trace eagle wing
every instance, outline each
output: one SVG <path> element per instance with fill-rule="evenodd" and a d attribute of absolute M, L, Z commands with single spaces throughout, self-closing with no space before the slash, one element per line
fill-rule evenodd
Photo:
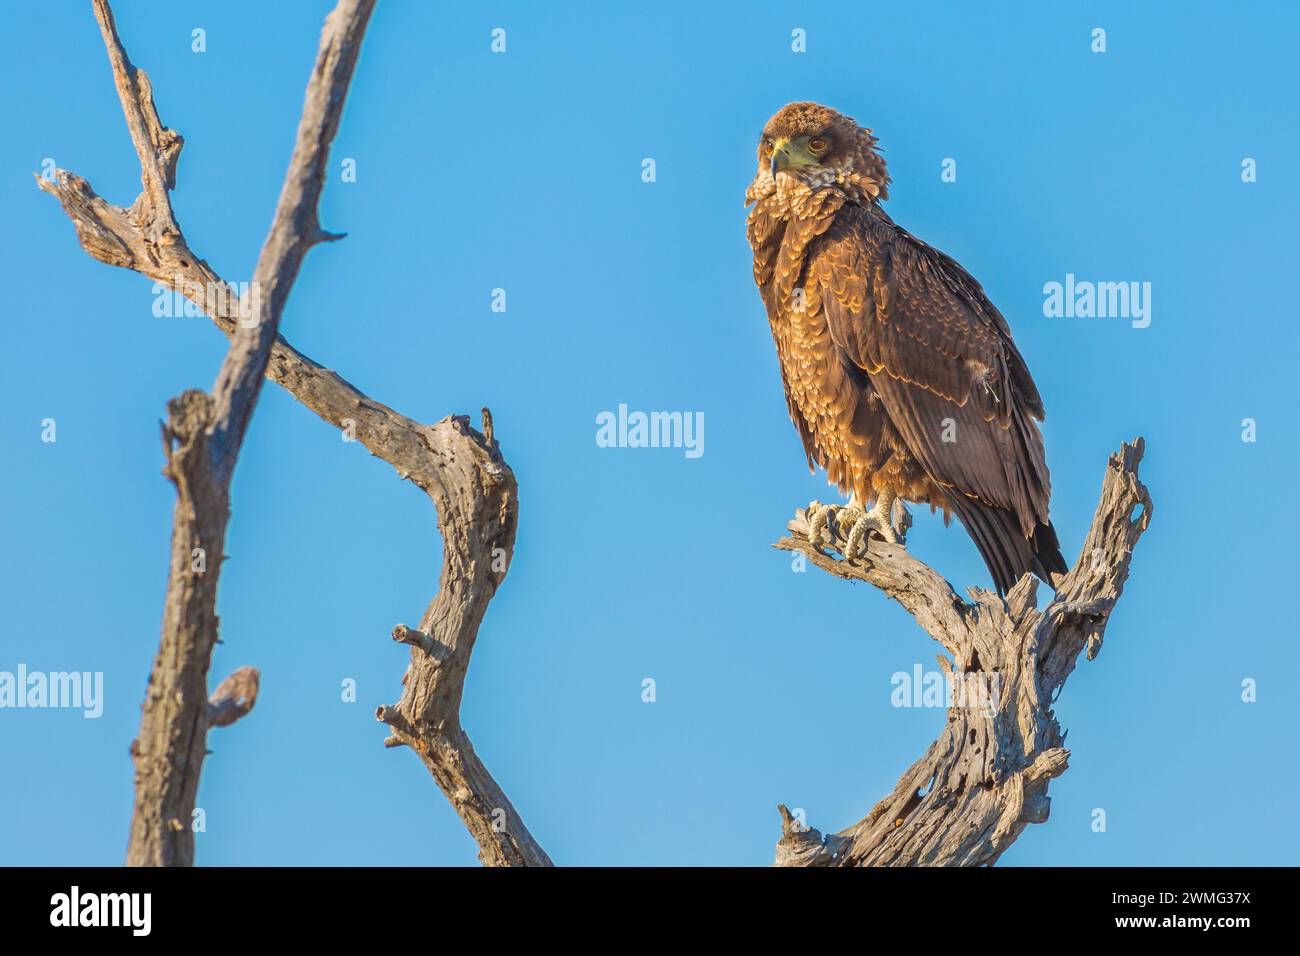
<path fill-rule="evenodd" d="M 1048 524 L 1049 478 L 1041 435 L 1031 419 L 1043 419 L 1042 401 L 1003 317 L 984 294 L 978 282 L 950 258 L 913 237 L 877 211 L 847 204 L 809 250 L 805 283 L 808 308 L 822 308 L 832 339 L 846 360 L 866 371 L 898 436 L 932 479 L 948 490 L 1012 512 L 1026 537 L 1032 536 L 1037 525 Z"/>

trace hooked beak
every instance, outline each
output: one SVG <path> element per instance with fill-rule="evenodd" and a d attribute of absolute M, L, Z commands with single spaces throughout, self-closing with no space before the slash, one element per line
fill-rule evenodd
<path fill-rule="evenodd" d="M 814 166 L 819 164 L 818 158 L 808 150 L 806 138 L 793 141 L 782 139 L 776 139 L 773 144 L 773 150 L 770 161 L 771 178 L 775 179 L 778 172 L 792 168 L 807 166 Z"/>
<path fill-rule="evenodd" d="M 778 172 L 788 167 L 790 158 L 789 151 L 789 143 L 785 140 L 779 139 L 774 143 L 774 147 L 770 162 L 770 171 L 774 180 Z"/>

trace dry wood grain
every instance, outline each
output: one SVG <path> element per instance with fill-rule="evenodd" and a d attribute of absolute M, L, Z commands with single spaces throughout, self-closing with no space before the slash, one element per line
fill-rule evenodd
<path fill-rule="evenodd" d="M 417 753 L 478 843 L 484 864 L 550 866 L 551 862 L 475 752 L 460 722 L 459 709 L 464 681 L 480 623 L 510 564 L 517 525 L 517 484 L 493 434 L 490 413 L 483 408 L 484 434 L 474 429 L 465 416 L 449 416 L 432 425 L 417 422 L 370 398 L 342 377 L 305 356 L 278 334 L 271 336 L 264 374 L 327 422 L 344 430 L 432 498 L 443 539 L 443 565 L 437 593 L 424 613 L 419 630 L 426 640 L 413 645 L 399 703 L 378 711 L 391 730 L 385 746 L 408 746 Z M 226 281 L 190 249 L 168 202 L 182 139 L 159 122 L 146 75 L 129 64 L 103 0 L 96 0 L 108 23 L 104 31 L 129 127 L 140 154 L 145 191 L 130 209 L 100 199 L 85 179 L 58 169 L 52 181 L 38 178 L 38 185 L 59 199 L 85 251 L 101 262 L 132 269 L 186 296 L 202 308 L 210 305 L 206 289 L 227 289 L 207 315 L 222 332 L 238 342 L 242 316 L 250 310 Z M 288 228 L 273 231 L 267 244 L 295 270 L 309 244 L 334 238 L 316 225 L 315 209 L 329 138 L 333 135 L 346 86 L 334 82 L 344 67 L 350 71 L 373 2 L 343 2 L 327 25 L 304 111 L 328 121 L 300 130 L 287 184 L 290 214 L 276 219 Z M 282 307 L 289 273 L 277 272 L 273 294 L 262 296 L 264 307 Z M 247 374 L 223 376 L 226 395 L 247 394 L 254 389 Z M 160 655 L 159 664 L 177 672 L 184 661 L 210 658 L 210 654 Z M 192 862 L 192 838 L 188 855 L 154 853 L 152 862 Z M 179 819 L 159 801 L 150 805 L 156 817 Z M 190 761 L 184 780 L 196 789 L 199 767 Z M 175 804 L 194 806 L 189 788 Z M 180 435 L 191 434 L 182 420 Z M 198 688 L 194 674 L 185 678 Z"/>
<path fill-rule="evenodd" d="M 941 658 L 945 670 L 961 681 L 973 678 L 998 691 L 981 701 L 952 701 L 943 733 L 902 776 L 893 792 L 877 803 L 861 821 L 829 836 L 801 823 L 782 805 L 782 836 L 777 845 L 777 866 L 991 866 L 1030 823 L 1045 822 L 1049 812 L 1048 783 L 1067 769 L 1069 753 L 1051 707 L 1083 650 L 1091 660 L 1099 653 L 1108 619 L 1123 591 L 1134 545 L 1149 525 L 1152 500 L 1137 475 L 1145 444 L 1140 437 L 1109 459 L 1097 508 L 1080 556 L 1070 572 L 1059 579 L 1057 595 L 1041 611 L 1037 606 L 1038 579 L 1026 574 L 1003 600 L 992 592 L 971 588 L 968 601 L 958 596 L 945 579 L 899 546 L 872 539 L 862 558 L 838 559 L 825 548 L 843 551 L 846 535 L 832 527 L 817 544 L 807 541 L 808 525 L 803 511 L 788 525 L 792 535 L 777 542 L 775 548 L 802 553 L 820 568 L 840 577 L 868 582 L 902 605 L 952 658 Z"/>
<path fill-rule="evenodd" d="M 137 790 L 128 863 L 182 866 L 193 862 L 192 814 L 209 725 L 252 703 L 246 693 L 227 700 L 221 688 L 207 701 L 206 679 L 217 628 L 214 602 L 228 510 L 227 482 L 263 376 L 281 385 L 327 422 L 354 433 L 358 441 L 431 496 L 444 538 L 444 573 L 420 626 L 442 650 L 440 657 L 415 647 L 400 703 L 383 711 L 398 738 L 420 755 L 480 845 L 485 864 L 551 864 L 475 753 L 458 721 L 461 691 L 479 623 L 509 564 L 516 530 L 517 486 L 494 438 L 477 432 L 459 415 L 425 426 L 371 399 L 342 378 L 298 352 L 277 333 L 279 316 L 303 256 L 310 245 L 336 237 L 321 230 L 315 216 L 326 160 L 373 0 L 343 0 L 327 19 L 284 189 L 255 276 L 263 295 L 255 311 L 207 263 L 191 251 L 169 205 L 183 139 L 159 121 L 147 75 L 127 58 L 106 0 L 94 1 L 129 130 L 141 162 L 143 192 L 129 209 L 107 203 L 82 178 L 62 169 L 37 184 L 60 200 L 84 249 L 99 261 L 140 272 L 206 307 L 210 288 L 227 290 L 209 316 L 233 342 L 212 395 L 193 390 L 173 400 L 164 430 L 168 474 L 177 485 L 178 500 L 163 637 L 150 684 L 140 736 L 135 743 Z M 208 565 L 201 576 L 191 572 L 195 547 L 205 550 Z"/>

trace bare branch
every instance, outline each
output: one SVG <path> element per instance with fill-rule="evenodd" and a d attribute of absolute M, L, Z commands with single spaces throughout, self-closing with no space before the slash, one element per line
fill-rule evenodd
<path fill-rule="evenodd" d="M 392 635 L 394 641 L 410 645 L 419 648 L 429 655 L 437 655 L 443 650 L 433 638 L 421 631 L 412 629 L 404 625 L 400 624 L 393 628 Z"/>
<path fill-rule="evenodd" d="M 517 524 L 517 486 L 513 473 L 503 459 L 485 408 L 485 436 L 470 426 L 468 418 L 451 416 L 431 426 L 417 422 L 368 397 L 341 377 L 297 351 L 282 337 L 275 335 L 265 373 L 328 423 L 350 430 L 361 444 L 427 493 L 435 505 L 445 544 L 439 591 L 423 615 L 412 654 L 400 703 L 382 711 L 393 732 L 383 743 L 388 747 L 411 746 L 419 755 L 481 847 L 480 859 L 487 865 L 551 865 L 547 857 L 475 753 L 458 720 L 463 684 L 482 616 L 509 568 Z M 80 244 L 95 259 L 139 272 L 193 300 L 229 338 L 236 338 L 242 316 L 254 312 L 208 264 L 190 251 L 179 229 L 159 230 L 147 207 L 124 209 L 103 201 L 84 179 L 59 169 L 52 182 L 38 177 L 38 186 L 57 197 L 75 226 Z M 249 385 L 247 376 L 230 376 L 228 394 L 244 393 Z M 292 162 L 290 170 L 323 170 L 321 152 L 316 152 L 319 161 Z M 275 246 L 299 257 L 306 247 L 288 241 Z M 224 436 L 223 454 L 239 438 L 233 427 Z M 298 225 L 315 224 L 313 202 L 311 220 L 289 215 Z M 135 82 L 148 89 L 143 72 L 135 71 Z M 214 300 L 207 292 L 215 287 L 228 291 Z M 317 232 L 317 241 L 336 237 Z M 165 230 L 165 243 L 155 236 Z M 305 204 L 289 204 L 301 212 Z"/>
<path fill-rule="evenodd" d="M 952 653 L 968 630 L 968 617 L 972 607 L 958 597 L 943 577 L 911 555 L 903 546 L 870 539 L 868 553 L 853 561 L 839 560 L 822 550 L 825 545 L 834 543 L 830 526 L 816 548 L 808 539 L 809 527 L 805 511 L 801 508 L 787 527 L 795 535 L 780 540 L 774 547 L 803 553 L 818 567 L 841 578 L 865 581 L 875 586 L 904 607 L 931 636 Z"/>
<path fill-rule="evenodd" d="M 162 125 L 153 101 L 151 85 L 147 75 L 133 66 L 118 35 L 113 15 L 107 0 L 94 0 L 94 11 L 104 40 L 127 125 L 141 165 L 143 191 L 135 205 L 135 221 L 153 226 L 151 238 L 158 244 L 166 243 L 179 233 L 170 202 L 169 191 L 174 188 L 177 163 L 184 142 L 182 136 Z"/>
<path fill-rule="evenodd" d="M 895 789 L 861 821 L 829 837 L 799 824 L 782 806 L 783 834 L 777 845 L 777 866 L 992 865 L 1030 823 L 1045 822 L 1049 813 L 1048 782 L 1066 771 L 1069 754 L 1051 705 L 1085 647 L 1090 660 L 1097 655 L 1108 618 L 1123 591 L 1134 545 L 1150 523 L 1151 498 L 1137 475 L 1145 444 L 1140 438 L 1110 457 L 1099 503 L 1079 561 L 1059 582 L 1056 596 L 1041 612 L 1036 605 L 1037 580 L 1026 574 L 1003 600 L 987 590 L 971 589 L 969 602 L 958 597 L 943 578 L 899 547 L 873 540 L 861 559 L 837 559 L 807 541 L 807 521 L 801 512 L 789 526 L 794 534 L 776 543 L 775 548 L 800 552 L 831 574 L 870 583 L 901 604 L 954 658 L 941 660 L 955 692 L 943 734 L 903 775 Z M 824 541 L 843 553 L 846 542 L 837 530 Z"/>
<path fill-rule="evenodd" d="M 848 838 L 835 835 L 823 836 L 821 832 L 802 823 L 783 804 L 777 806 L 782 819 L 782 837 L 777 846 L 776 865 L 792 867 L 799 866 L 830 866 L 849 843 Z"/>
<path fill-rule="evenodd" d="M 208 700 L 208 723 L 210 727 L 225 726 L 232 724 L 250 712 L 256 704 L 260 683 L 260 673 L 256 668 L 246 666 L 238 669 L 221 682 Z"/>
<path fill-rule="evenodd" d="M 269 236 L 258 262 L 253 289 L 267 288 L 266 306 L 256 308 L 236 333 L 210 395 L 191 389 L 170 402 L 163 430 L 166 476 L 177 486 L 169 576 L 160 643 L 143 708 L 140 734 L 131 746 L 136 768 L 136 794 L 127 859 L 128 865 L 191 865 L 195 845 L 190 825 L 210 726 L 229 724 L 251 710 L 257 694 L 258 673 L 249 667 L 231 676 L 208 702 L 205 684 L 218 631 L 215 604 L 229 511 L 229 486 L 237 456 L 270 359 L 284 305 L 306 249 L 322 238 L 315 216 L 329 143 L 335 132 L 373 0 L 343 0 L 326 21 L 290 167 Z M 75 223 L 83 247 L 98 259 L 158 277 L 170 266 L 211 273 L 188 252 L 169 200 L 183 139 L 160 123 L 147 74 L 132 65 L 119 37 L 108 0 L 94 0 L 94 11 L 101 29 L 127 125 L 140 160 L 143 191 L 129 210 L 113 206 L 96 197 L 84 180 L 58 171 L 55 183 L 37 182 L 58 197 Z"/>
<path fill-rule="evenodd" d="M 217 403 L 212 436 L 215 471 L 228 481 L 264 377 L 272 345 L 276 339 L 283 308 L 308 248 L 322 241 L 339 237 L 321 231 L 316 210 L 324 186 L 329 148 L 336 133 L 362 41 L 375 0 L 341 0 L 325 21 L 312 79 L 308 85 L 296 143 L 268 237 L 259 256 L 252 285 L 261 308 L 255 309 L 252 322 L 242 322 L 212 390 Z"/>
<path fill-rule="evenodd" d="M 460 722 L 459 714 L 464 682 L 478 629 L 488 604 L 505 575 L 513 549 L 517 523 L 517 488 L 514 477 L 491 442 L 471 427 L 466 417 L 447 418 L 426 436 L 431 461 L 410 476 L 433 496 L 444 537 L 444 556 L 440 591 L 425 613 L 418 633 L 399 625 L 393 632 L 394 640 L 412 645 L 401 699 L 394 707 L 380 707 L 376 717 L 392 729 L 392 738 L 416 751 L 480 846 L 480 861 L 491 866 L 550 866 L 551 860 L 533 838 L 503 791 L 482 764 Z M 427 466 L 436 464 L 438 471 L 431 476 Z"/>

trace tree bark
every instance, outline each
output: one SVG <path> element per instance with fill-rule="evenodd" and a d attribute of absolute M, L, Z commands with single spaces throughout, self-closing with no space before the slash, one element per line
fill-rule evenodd
<path fill-rule="evenodd" d="M 840 577 L 868 582 L 902 605 L 952 658 L 938 658 L 953 687 L 996 688 L 980 700 L 954 694 L 943 734 L 901 777 L 897 786 L 859 822 L 826 837 L 780 806 L 783 833 L 776 850 L 777 866 L 968 866 L 993 864 L 1030 823 L 1046 822 L 1049 810 L 1048 783 L 1067 769 L 1069 753 L 1052 707 L 1082 650 L 1091 661 L 1099 653 L 1108 619 L 1123 591 L 1134 545 L 1148 526 L 1153 508 L 1146 488 L 1137 477 L 1145 443 L 1139 438 L 1109 459 L 1098 506 L 1079 559 L 1069 573 L 1059 578 L 1056 596 L 1040 611 L 1036 602 L 1038 579 L 1026 574 L 1003 600 L 991 592 L 970 588 L 970 601 L 962 600 L 941 576 L 897 545 L 873 540 L 862 559 L 838 559 L 822 549 L 827 545 L 843 553 L 848 529 L 829 528 L 820 542 L 809 542 L 806 515 L 799 511 L 776 548 L 804 553 L 815 565 Z"/>
<path fill-rule="evenodd" d="M 302 354 L 272 330 L 258 342 L 267 346 L 267 363 L 254 381 L 246 369 L 219 377 L 218 384 L 231 399 L 257 394 L 253 382 L 264 374 L 329 423 L 344 430 L 432 498 L 444 540 L 444 559 L 439 589 L 422 618 L 419 633 L 398 627 L 412 647 L 400 702 L 376 713 L 391 728 L 385 746 L 407 745 L 417 753 L 481 847 L 480 858 L 486 865 L 552 865 L 506 796 L 482 764 L 460 724 L 459 707 L 475 639 L 486 608 L 507 574 L 517 527 L 517 484 L 494 436 L 490 413 L 483 408 L 483 433 L 474 429 L 465 416 L 450 416 L 430 426 L 417 422 L 368 397 L 340 376 Z M 114 28 L 106 0 L 95 0 L 127 121 L 141 159 L 145 191 L 129 210 L 105 202 L 82 177 L 57 169 L 53 182 L 37 177 L 38 186 L 59 199 L 86 252 L 99 261 L 137 271 L 194 301 L 238 347 L 241 317 L 252 311 L 232 287 L 190 249 L 167 201 L 183 139 L 158 121 L 147 76 L 131 66 Z M 349 76 L 372 3 L 343 0 L 327 22 L 304 111 L 324 121 L 308 130 L 302 124 L 276 222 L 263 255 L 284 256 L 293 273 L 275 270 L 262 306 L 281 309 L 302 254 L 312 243 L 338 237 L 320 231 L 314 216 L 327 153 L 347 86 L 342 70 Z M 148 808 L 161 848 L 141 854 L 148 862 L 191 863 L 194 847 L 188 824 L 203 754 L 194 744 L 208 725 L 251 705 L 256 695 L 256 679 L 244 674 L 243 684 L 200 707 L 193 692 L 186 694 L 182 726 L 193 727 L 178 766 L 184 787 L 166 801 L 150 789 Z M 192 647 L 177 649 L 165 640 L 154 669 L 167 671 L 163 681 L 190 689 L 202 687 L 217 626 L 211 603 L 184 603 L 199 636 Z M 180 416 L 167 434 L 182 448 L 206 442 L 207 434 Z M 188 529 L 183 540 L 173 542 L 173 562 L 193 540 L 213 542 L 214 528 Z M 186 393 L 181 411 L 219 421 L 198 393 Z M 215 594 L 215 572 L 204 580 L 205 598 Z M 221 288 L 216 309 L 207 291 Z M 290 215 L 281 217 L 288 196 Z M 187 478 L 179 462 L 173 470 Z"/>
<path fill-rule="evenodd" d="M 163 431 L 166 476 L 177 486 L 169 571 L 160 645 L 150 677 L 138 736 L 130 748 L 135 763 L 135 798 L 126 864 L 182 866 L 193 864 L 194 841 L 191 823 L 211 724 L 227 725 L 249 711 L 256 699 L 258 673 L 249 667 L 235 673 L 208 701 L 207 676 L 219 629 L 215 606 L 229 515 L 229 488 L 237 458 L 266 373 L 284 305 L 308 248 L 330 237 L 319 228 L 316 217 L 329 146 L 336 131 L 373 0 L 342 0 L 326 21 L 285 184 L 251 284 L 256 299 L 228 316 L 241 318 L 210 394 L 191 389 L 171 401 Z M 154 275 L 170 263 L 188 267 L 190 257 L 169 201 L 183 139 L 159 121 L 147 75 L 132 65 L 121 41 L 107 0 L 94 0 L 94 11 L 103 36 L 126 121 L 141 164 L 143 191 L 129 210 L 103 203 L 84 182 L 58 171 L 56 183 L 37 182 L 60 198 L 75 224 L 84 247 L 98 259 Z"/>
<path fill-rule="evenodd" d="M 163 430 L 167 475 L 178 488 L 162 638 L 134 751 L 138 773 L 128 864 L 185 865 L 194 861 L 190 824 L 210 726 L 225 726 L 250 711 L 259 692 L 257 670 L 241 667 L 206 700 L 207 673 L 218 630 L 215 599 L 229 509 L 229 481 L 263 378 L 274 380 L 326 421 L 347 432 L 432 498 L 444 544 L 440 584 L 417 629 L 398 624 L 391 637 L 410 649 L 400 700 L 375 712 L 390 731 L 384 745 L 414 749 L 473 836 L 485 865 L 551 865 L 550 860 L 478 757 L 459 720 L 463 687 L 479 626 L 510 565 L 518 520 L 517 482 L 501 453 L 487 408 L 481 433 L 460 415 L 427 426 L 386 407 L 295 349 L 277 332 L 281 312 L 307 248 L 335 237 L 321 230 L 315 217 L 327 156 L 374 0 L 342 0 L 326 22 L 286 182 L 254 278 L 257 302 L 241 302 L 231 286 L 189 249 L 169 202 L 183 139 L 159 122 L 147 75 L 130 65 L 106 0 L 94 1 L 124 112 L 141 163 L 143 192 L 129 209 L 106 203 L 84 179 L 62 170 L 37 185 L 59 199 L 86 251 L 99 261 L 134 270 L 194 300 L 232 342 L 211 394 L 191 390 L 172 400 Z M 844 536 L 832 525 L 820 542 L 809 542 L 806 518 L 799 512 L 778 548 L 800 552 L 829 573 L 870 583 L 899 602 L 952 657 L 940 659 L 953 677 L 977 677 L 998 690 L 992 711 L 953 705 L 943 734 L 863 820 L 827 837 L 797 820 L 784 806 L 776 863 L 789 866 L 992 865 L 1029 823 L 1047 820 L 1049 781 L 1065 771 L 1069 755 L 1051 706 L 1084 648 L 1092 660 L 1127 576 L 1132 549 L 1150 521 L 1151 501 L 1137 474 L 1144 446 L 1140 438 L 1111 458 L 1081 560 L 1059 582 L 1055 599 L 1038 611 L 1036 579 L 1025 576 L 1005 598 L 973 588 L 965 601 L 940 576 L 898 546 L 873 540 L 862 558 L 837 559 L 823 548 L 844 549 Z"/>

